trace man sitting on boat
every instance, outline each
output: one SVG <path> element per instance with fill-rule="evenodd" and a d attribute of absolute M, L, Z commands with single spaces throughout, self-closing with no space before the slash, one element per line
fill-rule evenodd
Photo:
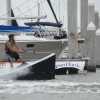
<path fill-rule="evenodd" d="M 15 60 L 16 61 L 22 61 L 23 62 L 22 58 L 20 57 L 18 53 L 21 53 L 22 52 L 22 48 L 21 50 L 18 44 L 17 44 L 14 38 L 14 34 L 11 34 L 7 37 L 10 39 L 6 42 L 5 47 L 6 53 L 8 57 L 9 63 L 10 61 L 12 66 L 12 62 Z M 14 48 L 15 47 L 17 48 Z"/>

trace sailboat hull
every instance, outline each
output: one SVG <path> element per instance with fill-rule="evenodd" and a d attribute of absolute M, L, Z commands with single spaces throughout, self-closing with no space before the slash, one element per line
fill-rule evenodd
<path fill-rule="evenodd" d="M 27 37 L 29 36 L 22 37 L 20 36 L 19 35 L 17 39 L 16 39 L 18 44 L 19 44 L 20 48 L 24 49 L 25 51 L 29 51 L 27 52 L 19 54 L 24 58 L 22 59 L 28 59 L 29 58 L 33 59 L 37 59 L 42 57 L 43 56 L 41 55 L 45 56 L 45 52 L 54 53 L 56 54 L 56 57 L 58 57 L 62 51 L 63 49 L 64 51 L 64 49 L 67 45 L 67 41 L 63 41 L 63 42 L 59 40 L 28 40 L 31 36 Z M 0 61 L 5 58 L 5 50 L 4 52 L 5 48 L 5 44 L 7 40 L 6 38 L 4 41 L 4 37 L 3 35 L 3 39 L 2 41 L 0 36 Z M 23 40 L 26 38 L 27 40 Z M 18 39 L 20 38 L 20 40 L 17 40 Z M 41 53 L 38 52 L 43 52 Z M 36 54 L 39 53 L 38 55 Z M 21 40 L 22 38 L 22 42 Z M 44 55 L 43 54 L 44 52 Z"/>

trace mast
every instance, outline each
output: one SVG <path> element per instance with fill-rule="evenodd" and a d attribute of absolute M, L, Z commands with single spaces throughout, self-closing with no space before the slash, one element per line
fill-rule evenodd
<path fill-rule="evenodd" d="M 40 16 L 40 4 L 37 0 L 38 8 L 38 16 Z M 39 22 L 40 20 L 41 19 L 36 20 Z"/>
<path fill-rule="evenodd" d="M 59 23 L 55 13 L 50 0 L 47 0 L 48 3 L 51 9 L 55 19 L 57 23 L 58 25 Z"/>
<path fill-rule="evenodd" d="M 7 1 L 6 5 L 7 3 L 7 17 L 11 17 L 11 0 L 5 0 Z M 7 25 L 11 25 L 11 21 L 7 21 Z"/>
<path fill-rule="evenodd" d="M 60 0 L 59 1 L 59 22 L 60 20 Z"/>
<path fill-rule="evenodd" d="M 7 2 L 7 17 L 15 17 L 12 9 L 11 8 L 11 0 L 6 0 Z M 8 20 L 7 23 L 8 26 L 18 26 L 18 24 L 16 20 Z"/>

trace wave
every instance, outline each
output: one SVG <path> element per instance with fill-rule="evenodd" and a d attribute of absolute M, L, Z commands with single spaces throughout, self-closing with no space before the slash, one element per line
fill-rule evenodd
<path fill-rule="evenodd" d="M 56 81 L 14 81 L 10 80 L 8 81 L 0 81 L 0 93 L 8 93 L 12 94 L 19 93 L 23 94 L 32 93 L 100 93 L 100 83 L 92 83 L 76 82 L 72 82 Z"/>

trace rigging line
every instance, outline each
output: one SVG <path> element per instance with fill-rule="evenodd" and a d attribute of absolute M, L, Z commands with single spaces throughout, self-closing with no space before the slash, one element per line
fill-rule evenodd
<path fill-rule="evenodd" d="M 48 3 L 50 7 L 55 19 L 58 25 L 59 25 L 59 23 L 56 15 L 53 8 L 50 0 L 47 0 Z"/>
<path fill-rule="evenodd" d="M 36 4 L 35 6 L 24 12 L 22 13 L 24 14 L 28 12 L 34 8 L 38 6 Z M 18 15 L 21 16 L 23 14 Z"/>
<path fill-rule="evenodd" d="M 61 1 L 59 0 L 59 22 L 60 20 L 60 15 L 61 5 Z"/>
<path fill-rule="evenodd" d="M 41 5 L 43 9 L 41 9 L 42 12 L 43 10 L 46 15 L 46 12 L 44 7 L 41 2 Z M 45 18 L 48 19 L 48 18 L 49 17 Z M 41 0 L 39 0 L 39 1 L 40 1 Z"/>
<path fill-rule="evenodd" d="M 31 17 L 32 15 L 32 13 L 29 5 L 29 1 L 27 4 L 27 6 L 30 12 Z"/>
<path fill-rule="evenodd" d="M 31 0 L 26 0 L 26 1 L 15 8 L 12 10 L 14 10 L 22 6 Z"/>
<path fill-rule="evenodd" d="M 27 3 L 29 0 L 26 0 L 25 2 L 13 9 L 11 10 L 16 10 L 17 8 Z M 4 16 L 10 12 L 10 11 L 6 13 L 0 16 L 0 17 Z"/>
<path fill-rule="evenodd" d="M 41 4 L 47 1 L 45 0 L 39 3 Z M 36 5 L 33 7 L 29 9 L 32 9 L 38 6 Z M 1 25 L 4 25 L 8 22 L 5 22 Z M 19 6 L 18 7 L 19 7 L 24 4 L 25 4 L 25 2 Z M 27 12 L 23 12 L 26 13 L 30 10 L 25 11 Z M 14 10 L 18 8 L 16 7 L 16 8 Z M 22 14 L 18 15 L 21 16 L 21 15 Z M 27 0 L 27 1 L 28 1 L 29 0 Z M 5 13 L 5 15 L 6 15 L 6 14 Z"/>
<path fill-rule="evenodd" d="M 24 15 L 24 14 L 18 7 L 17 9 L 20 13 L 22 15 Z M 18 16 L 19 16 L 19 15 L 18 14 Z M 26 16 L 27 15 L 25 15 L 25 16 Z"/>
<path fill-rule="evenodd" d="M 14 10 L 19 9 L 17 8 L 25 4 L 29 1 L 31 0 L 28 0 L 26 1 L 20 5 L 13 9 L 11 10 Z M 36 4 L 34 7 L 30 8 L 30 10 L 36 7 L 38 6 Z M 8 13 L 11 11 L 7 12 L 7 13 L 0 16 L 0 17 L 4 16 Z M 41 2 L 39 3 L 41 4 L 43 3 L 47 0 L 45 0 Z M 27 11 L 23 13 L 23 14 L 28 12 L 29 10 L 27 10 Z M 19 14 L 19 16 L 20 16 L 20 15 Z"/>
<path fill-rule="evenodd" d="M 68 4 L 63 0 L 63 4 L 65 5 L 66 11 L 67 9 L 67 5 L 64 4 Z"/>
<path fill-rule="evenodd" d="M 39 3 L 41 4 L 47 1 L 48 0 L 44 0 Z"/>
<path fill-rule="evenodd" d="M 36 5 L 33 7 L 29 9 L 31 10 L 39 5 Z M 41 2 L 39 3 L 41 4 L 45 2 L 47 1 L 45 0 Z M 28 10 L 24 12 L 24 14 L 28 12 L 30 10 Z M 20 15 L 19 14 L 19 16 L 20 16 Z"/>

